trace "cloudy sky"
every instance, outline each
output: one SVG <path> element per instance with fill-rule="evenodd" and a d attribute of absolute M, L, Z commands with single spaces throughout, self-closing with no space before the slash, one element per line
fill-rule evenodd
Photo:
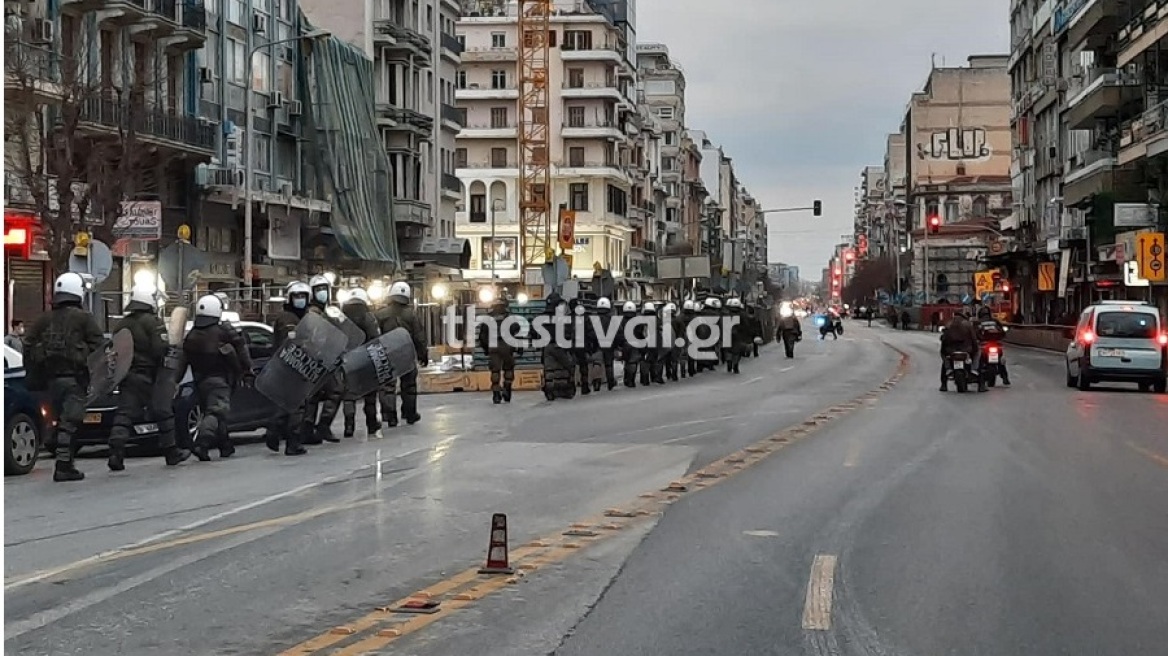
<path fill-rule="evenodd" d="M 969 54 L 1009 53 L 1008 0 L 637 0 L 638 42 L 664 42 L 687 73 L 687 127 L 704 130 L 734 159 L 737 174 L 764 207 L 808 206 L 813 198 L 823 199 L 824 216 L 818 219 L 798 214 L 778 214 L 769 218 L 769 260 L 799 265 L 803 278 L 817 280 L 840 235 L 852 232 L 854 192 L 863 166 L 882 164 L 886 134 L 897 130 L 911 93 L 922 88 L 935 52 L 937 64 L 962 65 Z"/>

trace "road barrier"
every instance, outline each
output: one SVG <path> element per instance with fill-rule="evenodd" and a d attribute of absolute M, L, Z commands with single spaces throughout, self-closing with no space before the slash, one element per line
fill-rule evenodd
<path fill-rule="evenodd" d="M 490 539 L 486 563 L 484 567 L 478 570 L 478 574 L 514 574 L 514 570 L 509 565 L 507 516 L 501 513 L 497 513 L 492 516 Z"/>
<path fill-rule="evenodd" d="M 1009 330 L 1006 334 L 1005 339 L 1006 343 L 1010 344 L 1060 352 L 1065 352 L 1072 340 L 1074 331 L 1074 327 L 1055 325 L 1031 324 L 1008 324 Z"/>

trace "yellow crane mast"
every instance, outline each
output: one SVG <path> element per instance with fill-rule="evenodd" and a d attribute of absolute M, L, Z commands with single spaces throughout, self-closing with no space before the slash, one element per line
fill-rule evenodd
<path fill-rule="evenodd" d="M 519 86 L 518 119 L 520 249 L 523 260 L 521 275 L 525 284 L 528 270 L 543 261 L 550 261 L 554 253 L 551 238 L 551 202 L 549 104 L 549 52 L 551 0 L 518 0 L 518 82 Z"/>

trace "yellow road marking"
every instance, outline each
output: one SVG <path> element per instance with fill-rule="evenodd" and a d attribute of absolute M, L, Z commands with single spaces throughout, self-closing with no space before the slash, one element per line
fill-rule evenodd
<path fill-rule="evenodd" d="M 809 579 L 802 622 L 802 629 L 828 631 L 831 627 L 831 617 L 834 576 L 836 565 L 836 556 L 820 554 L 814 558 Z"/>
<path fill-rule="evenodd" d="M 1127 446 L 1159 465 L 1168 468 L 1168 457 L 1165 456 L 1135 444 L 1134 442 L 1128 441 Z"/>
<path fill-rule="evenodd" d="M 831 417 L 826 417 L 813 427 L 796 424 L 711 464 L 677 481 L 688 490 L 667 495 L 658 491 L 640 495 L 637 503 L 606 510 L 604 516 L 572 523 L 601 526 L 608 530 L 578 543 L 564 542 L 563 530 L 531 541 L 524 546 L 511 552 L 511 565 L 520 573 L 515 576 L 497 576 L 484 581 L 474 567 L 347 624 L 337 627 L 281 652 L 278 656 L 305 656 L 319 652 L 363 633 L 376 632 L 343 648 L 330 651 L 330 656 L 355 656 L 383 648 L 398 639 L 415 632 L 470 604 L 518 582 L 516 578 L 564 560 L 585 548 L 618 533 L 618 529 L 630 526 L 661 514 L 666 507 L 684 495 L 719 484 L 776 452 L 807 437 L 836 419 L 858 409 L 859 405 L 852 405 Z M 442 598 L 439 613 L 415 616 L 405 620 L 388 610 L 417 597 Z M 831 593 L 834 578 L 835 556 L 816 556 L 816 565 L 826 573 L 826 604 L 822 604 L 822 593 L 817 597 L 816 608 L 826 608 L 826 624 L 830 627 Z M 909 355 L 895 348 L 901 357 L 895 371 L 885 382 L 895 384 L 909 371 Z M 857 398 L 872 398 L 886 392 L 888 388 L 882 386 Z M 477 579 L 478 584 L 464 590 L 464 586 Z M 812 584 L 816 583 L 816 570 L 813 565 Z"/>
<path fill-rule="evenodd" d="M 50 579 L 91 566 L 104 564 L 128 558 L 229 536 L 245 532 L 280 526 L 295 524 L 324 515 L 380 503 L 378 498 L 330 506 L 208 532 L 198 533 L 166 541 L 125 549 L 110 551 L 54 568 L 44 570 L 6 583 L 5 592 L 33 583 Z"/>

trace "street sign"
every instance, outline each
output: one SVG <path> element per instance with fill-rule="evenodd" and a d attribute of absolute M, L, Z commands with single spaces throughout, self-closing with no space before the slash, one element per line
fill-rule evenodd
<path fill-rule="evenodd" d="M 1149 287 L 1151 283 L 1147 280 L 1139 277 L 1139 264 L 1133 260 L 1128 260 L 1124 265 L 1125 286 L 1130 287 Z"/>
<path fill-rule="evenodd" d="M 199 273 L 204 271 L 208 268 L 207 255 L 203 250 L 183 240 L 179 240 L 162 249 L 159 254 L 159 272 L 167 289 L 180 293 L 193 290 Z"/>
<path fill-rule="evenodd" d="M 981 298 L 986 294 L 993 292 L 995 287 L 994 274 L 1001 275 L 995 270 L 984 270 L 976 272 L 974 276 L 975 282 L 975 298 Z"/>
<path fill-rule="evenodd" d="M 1056 290 L 1056 279 L 1057 271 L 1055 262 L 1043 262 L 1039 264 L 1038 287 L 1039 291 L 1046 292 L 1051 292 Z"/>
<path fill-rule="evenodd" d="M 85 255 L 74 254 L 70 256 L 68 265 L 70 272 L 92 275 L 95 284 L 99 284 L 108 278 L 113 269 L 113 259 L 111 250 L 107 245 L 99 241 L 94 240 L 87 243 L 87 251 Z"/>
<path fill-rule="evenodd" d="M 1165 237 L 1164 233 L 1145 233 L 1137 236 L 1137 260 L 1139 264 L 1139 273 L 1140 277 L 1154 283 L 1161 283 L 1168 280 L 1168 254 L 1166 254 Z"/>

